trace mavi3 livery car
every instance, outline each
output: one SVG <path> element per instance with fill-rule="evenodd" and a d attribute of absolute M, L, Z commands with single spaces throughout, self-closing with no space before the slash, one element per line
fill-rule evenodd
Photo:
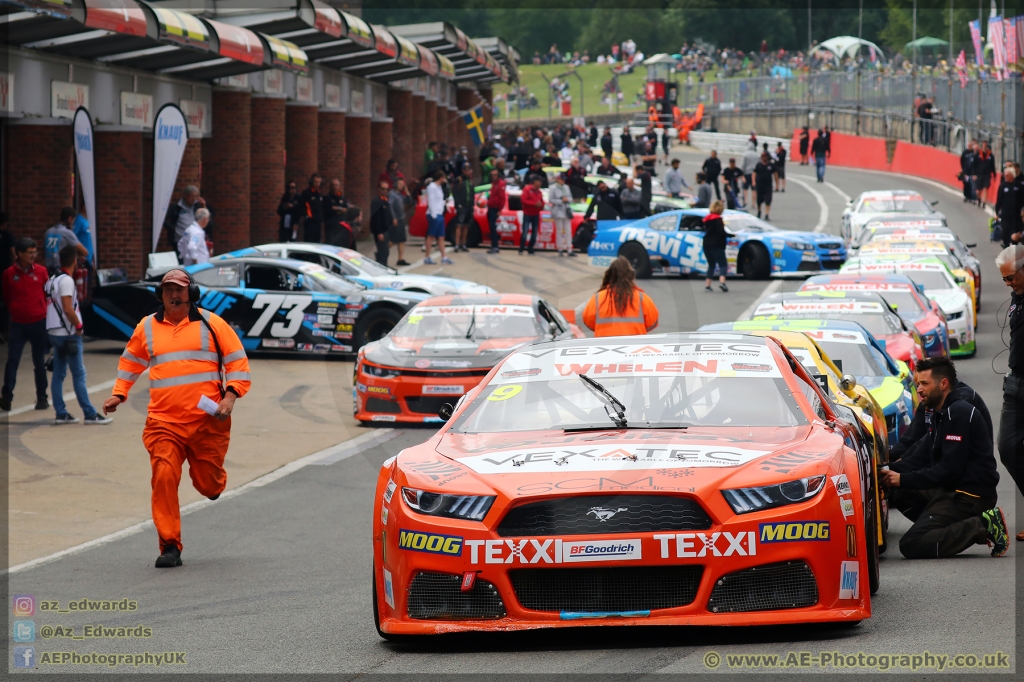
<path fill-rule="evenodd" d="M 201 295 L 199 306 L 219 315 L 233 327 L 247 350 L 262 350 L 322 353 L 335 352 L 350 353 L 366 343 L 384 337 L 411 307 L 428 297 L 422 294 L 393 291 L 373 291 L 339 276 L 318 265 L 295 260 L 250 257 L 228 259 L 185 267 L 200 287 Z M 91 308 L 86 317 L 86 333 L 95 337 L 120 340 L 128 339 L 141 318 L 156 311 L 159 304 L 154 295 L 156 281 L 101 286 L 95 291 Z"/>
<path fill-rule="evenodd" d="M 453 404 L 476 385 L 507 354 L 518 347 L 540 340 L 582 337 L 582 332 L 546 301 L 537 297 L 515 294 L 433 297 L 413 308 L 387 337 L 362 349 L 359 353 L 355 369 L 353 404 L 356 418 L 364 422 L 439 422 L 438 411 L 445 402 Z"/>
<path fill-rule="evenodd" d="M 687 209 L 661 213 L 636 221 L 598 221 L 597 229 L 588 249 L 589 264 L 598 267 L 606 267 L 619 255 L 629 260 L 640 279 L 648 277 L 655 272 L 671 274 L 705 273 L 708 266 L 703 251 L 704 227 L 703 221 L 708 209 Z M 825 270 L 837 270 L 846 259 L 846 248 L 838 237 L 809 232 L 783 230 L 743 212 L 727 210 L 723 215 L 726 229 L 735 236 L 729 239 L 726 251 L 729 275 L 741 275 L 750 279 L 763 279 L 772 276 L 801 276 Z"/>
<path fill-rule="evenodd" d="M 373 519 L 373 609 L 378 632 L 384 637 L 472 630 L 506 631 L 535 628 L 613 625 L 735 625 L 858 621 L 870 616 L 870 595 L 877 587 L 876 505 L 870 449 L 794 356 L 772 339 L 731 333 L 694 333 L 548 342 L 521 348 L 507 357 L 457 405 L 449 422 L 434 437 L 384 462 L 377 481 Z"/>

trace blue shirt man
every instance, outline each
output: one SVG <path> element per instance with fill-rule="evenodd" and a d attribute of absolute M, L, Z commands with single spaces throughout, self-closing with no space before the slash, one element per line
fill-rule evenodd
<path fill-rule="evenodd" d="M 80 208 L 79 214 L 75 218 L 72 229 L 79 242 L 85 247 L 88 253 L 87 258 L 91 263 L 93 260 L 93 244 L 90 229 L 90 223 L 86 215 L 86 208 L 84 204 Z"/>

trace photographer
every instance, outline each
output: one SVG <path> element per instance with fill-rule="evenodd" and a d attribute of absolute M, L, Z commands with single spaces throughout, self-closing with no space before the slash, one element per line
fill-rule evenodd
<path fill-rule="evenodd" d="M 952 394 L 956 381 L 955 365 L 946 357 L 924 358 L 916 366 L 917 389 L 923 405 L 934 410 L 927 434 L 912 451 L 880 473 L 879 483 L 890 490 L 890 502 L 915 524 L 900 539 L 900 551 L 907 558 L 937 558 L 953 556 L 975 544 L 991 544 L 993 557 L 1003 556 L 1008 547 L 1005 523 L 1002 511 L 996 506 L 998 475 L 989 427 L 977 408 Z"/>

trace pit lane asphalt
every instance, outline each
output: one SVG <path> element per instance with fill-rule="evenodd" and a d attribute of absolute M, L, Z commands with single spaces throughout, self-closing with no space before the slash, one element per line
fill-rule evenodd
<path fill-rule="evenodd" d="M 431 429 L 415 428 L 400 430 L 393 438 L 333 464 L 306 467 L 247 493 L 206 506 L 183 518 L 184 566 L 173 570 L 155 570 L 156 539 L 152 529 L 10 576 L 9 594 L 34 594 L 36 599 L 127 598 L 137 600 L 138 610 L 128 614 L 35 614 L 36 626 L 97 624 L 153 627 L 152 638 L 135 640 L 35 640 L 37 658 L 45 651 L 111 652 L 186 651 L 187 666 L 160 668 L 160 672 L 203 672 L 393 674 L 617 674 L 632 678 L 646 673 L 706 673 L 705 655 L 838 651 L 846 654 L 1007 653 L 1014 671 L 1016 614 L 1015 579 L 1017 544 L 1003 559 L 992 559 L 980 545 L 953 559 L 909 561 L 898 555 L 898 539 L 910 524 L 896 511 L 891 515 L 890 549 L 882 558 L 882 587 L 872 600 L 873 616 L 851 630 L 824 627 L 692 628 L 598 628 L 431 638 L 418 646 L 392 645 L 380 640 L 373 627 L 370 603 L 372 498 L 377 471 L 386 458 L 429 437 Z M 984 282 L 977 357 L 958 361 L 960 376 L 982 394 L 998 423 L 1001 384 L 990 363 L 1001 348 L 997 315 L 1008 296 L 992 260 L 1000 247 L 987 241 L 987 215 L 930 183 L 888 175 L 829 168 L 826 179 L 836 187 L 814 183 L 813 169 L 789 163 L 789 191 L 775 195 L 774 223 L 809 230 L 820 220 L 819 193 L 829 212 L 825 233 L 836 233 L 845 198 L 869 189 L 907 187 L 936 200 L 964 241 L 977 242 Z M 693 329 L 704 323 L 732 320 L 765 290 L 765 282 L 730 281 L 730 294 L 703 292 L 703 280 L 672 278 L 642 282 L 662 310 L 661 331 Z M 1000 464 L 999 497 L 1013 531 L 1024 526 L 1014 515 L 1014 485 Z M 679 152 L 691 177 L 704 155 Z M 50 672 L 98 672 L 102 667 L 45 666 Z M 538 268 L 542 258 L 559 268 L 557 257 L 536 256 Z M 1005 370 L 1005 352 L 994 365 Z"/>

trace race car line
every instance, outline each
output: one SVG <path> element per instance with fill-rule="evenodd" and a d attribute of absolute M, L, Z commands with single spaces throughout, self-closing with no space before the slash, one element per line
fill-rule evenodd
<path fill-rule="evenodd" d="M 307 466 L 322 466 L 329 465 L 348 458 L 368 448 L 381 444 L 399 435 L 399 430 L 388 428 L 380 428 L 334 445 L 284 465 L 277 469 L 235 488 L 222 493 L 219 500 L 225 500 L 237 497 L 251 490 L 265 486 Z M 120 530 L 43 557 L 38 558 L 1 571 L 0 575 L 20 573 L 57 560 L 134 535 L 144 530 L 155 528 L 151 520 L 146 520 Z M 184 516 L 214 504 L 212 500 L 201 500 L 181 507 L 180 514 Z M 94 388 L 113 386 L 111 381 L 108 385 L 98 385 Z"/>

